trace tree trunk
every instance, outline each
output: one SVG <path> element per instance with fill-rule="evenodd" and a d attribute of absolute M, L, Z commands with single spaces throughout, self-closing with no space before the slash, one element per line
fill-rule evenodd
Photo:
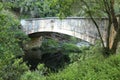
<path fill-rule="evenodd" d="M 108 2 L 105 0 L 103 0 L 104 2 L 105 7 L 107 15 L 108 15 L 109 20 L 109 24 L 107 34 L 108 32 L 107 37 L 106 44 L 107 42 L 105 50 L 106 54 L 109 54 L 107 55 L 111 54 L 115 54 L 116 52 L 119 41 L 120 29 L 118 24 L 119 20 L 117 20 L 117 18 L 115 14 L 114 7 L 114 0 L 110 0 L 110 3 L 108 0 Z"/>
<path fill-rule="evenodd" d="M 117 16 L 115 15 L 114 6 L 114 0 L 111 0 L 110 3 L 110 13 L 112 14 L 110 14 L 112 18 L 112 20 L 114 32 L 112 32 L 110 33 L 114 35 L 110 37 L 113 38 L 112 41 L 112 45 L 110 50 L 112 54 L 115 54 L 116 52 L 119 40 L 119 36 L 120 32 L 119 23 L 118 25 L 119 21 L 118 19 L 117 21 Z"/>
<path fill-rule="evenodd" d="M 109 56 L 111 54 L 115 54 L 116 52 L 119 41 L 120 29 L 120 25 L 118 25 L 118 21 L 120 22 L 120 20 L 118 20 L 117 19 L 114 9 L 114 4 L 115 6 L 114 1 L 116 0 L 103 0 L 105 9 L 105 13 L 106 12 L 108 16 L 109 21 L 108 25 L 109 23 L 107 33 L 106 43 L 106 47 L 104 44 L 104 41 L 103 40 L 100 32 L 99 27 L 94 19 L 92 14 L 91 11 L 90 7 L 87 3 L 87 2 L 84 1 L 86 0 L 81 0 L 81 2 L 83 2 L 86 6 L 88 10 L 88 12 L 87 12 L 91 18 L 96 27 L 98 31 L 99 36 L 104 50 L 104 53 L 102 54 Z"/>
<path fill-rule="evenodd" d="M 114 22 L 114 28 L 116 32 L 114 37 L 113 35 L 114 40 L 113 38 L 113 44 L 111 48 L 111 53 L 114 54 L 115 54 L 118 46 L 120 34 L 120 20 L 120 16 L 118 17 L 119 19 L 118 18 L 117 22 Z M 116 28 L 117 27 L 117 31 Z M 115 25 L 118 25 L 116 26 Z M 116 18 L 116 19 L 117 19 L 117 18 Z"/>

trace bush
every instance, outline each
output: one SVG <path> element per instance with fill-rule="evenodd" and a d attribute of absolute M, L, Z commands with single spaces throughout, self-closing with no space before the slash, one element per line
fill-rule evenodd
<path fill-rule="evenodd" d="M 95 53 L 91 56 L 95 56 L 93 57 L 90 58 L 90 57 L 83 60 L 79 60 L 71 64 L 65 69 L 56 74 L 51 74 L 48 78 L 47 76 L 47 80 L 119 80 L 120 78 L 120 71 L 119 73 L 120 67 L 120 54 L 116 55 L 112 55 L 108 58 L 104 58 L 103 56 L 98 56 L 98 53 Z"/>
<path fill-rule="evenodd" d="M 79 60 L 81 58 L 82 54 L 80 53 L 69 53 L 70 61 L 71 62 L 75 62 Z"/>
<path fill-rule="evenodd" d="M 57 41 L 53 39 L 44 39 L 41 47 L 40 46 L 40 50 L 44 53 L 54 53 L 60 51 L 63 53 L 76 52 L 80 53 L 81 52 L 79 48 L 79 46 L 78 48 L 75 44 L 65 43 L 60 43 Z"/>
<path fill-rule="evenodd" d="M 21 75 L 26 71 L 28 71 L 28 68 L 25 63 L 21 63 L 23 62 L 22 59 L 15 59 L 13 63 L 10 63 L 6 65 L 4 65 L 0 71 L 0 78 L 3 80 L 19 80 Z M 2 65 L 3 65 L 3 64 L 2 63 Z M 0 66 L 1 66 L 1 65 L 0 64 Z"/>
<path fill-rule="evenodd" d="M 18 43 L 20 41 L 19 37 L 16 36 L 20 33 L 18 32 L 21 32 L 18 27 L 19 23 L 19 22 L 15 17 L 10 11 L 4 9 L 0 9 L 0 79 L 3 80 L 19 80 L 19 78 L 23 72 L 28 70 L 26 66 L 24 65 L 26 64 L 22 64 L 21 61 L 20 61 L 16 59 L 15 58 L 16 55 L 23 54 L 23 52 Z M 24 34 L 20 34 L 21 36 Z"/>
<path fill-rule="evenodd" d="M 41 45 L 40 49 L 42 52 L 43 53 L 54 53 L 58 51 L 59 49 L 59 44 L 56 40 L 52 39 L 44 39 L 42 43 L 42 47 Z"/>
<path fill-rule="evenodd" d="M 22 75 L 20 80 L 46 80 L 46 78 L 42 75 L 41 74 L 39 71 L 35 71 L 33 72 L 29 71 L 27 72 L 26 72 Z"/>
<path fill-rule="evenodd" d="M 67 52 L 73 52 L 80 53 L 82 51 L 78 48 L 80 47 L 77 47 L 75 44 L 65 43 L 63 45 L 62 43 L 61 50 L 61 51 L 66 53 Z"/>
<path fill-rule="evenodd" d="M 43 74 L 44 74 L 45 70 L 44 64 L 40 64 L 36 67 L 38 67 L 38 70 L 32 72 L 30 71 L 25 72 L 21 77 L 20 80 L 46 80 L 46 79 Z"/>
<path fill-rule="evenodd" d="M 65 69 L 61 71 L 60 71 L 57 73 L 50 73 L 49 76 L 45 76 L 41 75 L 41 72 L 40 72 L 42 68 L 41 67 L 40 65 L 39 68 L 40 66 L 40 70 L 33 72 L 26 72 L 23 76 L 22 74 L 21 80 L 29 80 L 29 77 L 31 77 L 30 80 L 40 80 L 38 79 L 43 80 L 120 80 L 120 71 L 119 73 L 120 67 L 120 54 L 115 55 L 111 55 L 111 56 L 107 58 L 105 57 L 101 54 L 100 55 L 101 49 L 102 48 L 98 45 L 96 45 L 100 47 L 97 47 L 95 46 L 88 49 L 89 48 L 84 48 L 80 49 L 85 53 L 80 54 L 81 58 L 80 56 L 79 59 L 65 67 Z"/>

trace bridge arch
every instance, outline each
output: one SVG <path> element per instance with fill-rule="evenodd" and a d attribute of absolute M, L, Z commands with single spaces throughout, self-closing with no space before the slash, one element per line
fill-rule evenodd
<path fill-rule="evenodd" d="M 79 34 L 79 33 L 73 33 L 72 31 L 71 32 L 69 31 L 69 34 L 68 31 L 64 31 L 64 33 L 60 31 L 54 31 L 52 30 L 52 31 L 40 31 L 40 32 L 35 32 L 35 33 L 32 33 L 28 35 L 32 37 L 39 37 L 39 36 L 42 36 L 42 34 L 44 34 L 47 33 L 50 34 L 50 33 L 58 33 L 58 34 L 68 35 L 68 36 L 71 36 L 83 40 L 89 43 L 93 44 L 96 41 L 97 38 L 96 39 L 91 37 L 83 34 Z M 41 33 L 43 33 L 41 34 Z M 75 34 L 73 35 L 73 34 Z M 32 35 L 32 36 L 31 35 Z M 36 35 L 36 36 L 35 36 Z M 93 42 L 92 42 L 93 41 Z"/>
<path fill-rule="evenodd" d="M 77 38 L 79 38 L 92 44 L 94 44 L 94 43 L 98 38 L 99 40 L 99 35 L 96 28 L 94 24 L 90 18 L 81 18 L 79 17 L 77 18 L 70 17 L 62 20 L 61 20 L 58 18 L 41 18 L 33 19 L 25 20 L 21 20 L 21 23 L 23 31 L 27 34 L 31 34 L 39 32 L 55 32 L 64 34 L 76 37 Z M 106 30 L 107 22 L 107 18 L 103 18 L 101 19 L 96 18 L 96 20 L 99 26 L 100 26 L 100 30 L 102 34 L 102 38 L 103 38 L 105 42 L 106 38 L 105 40 L 106 36 Z"/>

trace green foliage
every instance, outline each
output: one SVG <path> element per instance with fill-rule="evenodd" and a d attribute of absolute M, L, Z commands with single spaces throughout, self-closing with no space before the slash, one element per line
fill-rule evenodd
<path fill-rule="evenodd" d="M 62 43 L 61 49 L 62 47 L 61 51 L 63 52 L 67 52 L 65 53 L 70 52 L 79 52 L 77 53 L 81 52 L 79 48 L 79 46 L 78 48 L 75 44 L 65 43 L 63 45 Z"/>
<path fill-rule="evenodd" d="M 93 58 L 97 56 L 101 56 L 102 50 L 102 48 L 99 43 L 95 43 L 97 44 L 94 46 L 87 47 L 83 46 L 85 47 L 80 47 L 78 52 L 75 52 L 69 53 L 69 56 L 71 60 L 71 62 L 75 62 L 81 60 L 79 61 L 85 60 L 91 58 Z"/>
<path fill-rule="evenodd" d="M 54 53 L 59 49 L 63 52 L 76 52 L 70 54 L 71 62 L 73 62 L 62 71 L 60 71 L 57 73 L 52 73 L 48 75 L 50 76 L 43 76 L 44 65 L 40 65 L 38 66 L 38 70 L 31 72 L 33 71 L 28 71 L 28 67 L 27 67 L 24 62 L 23 64 L 21 59 L 15 59 L 15 55 L 22 54 L 23 52 L 18 43 L 24 43 L 26 38 L 26 36 L 18 29 L 19 22 L 13 14 L 8 10 L 5 10 L 10 8 L 17 9 L 15 8 L 21 9 L 21 13 L 27 14 L 27 15 L 43 17 L 50 16 L 54 16 L 59 12 L 58 16 L 62 16 L 63 18 L 71 14 L 71 5 L 73 4 L 74 0 L 40 0 L 42 1 L 36 0 L 7 0 L 3 1 L 0 1 L 0 80 L 119 80 L 120 78 L 120 55 L 113 55 L 106 59 L 101 55 L 102 51 L 102 48 L 98 45 L 93 46 L 89 48 L 81 48 L 81 50 L 77 47 L 75 45 L 66 43 L 61 45 L 56 41 L 52 39 L 46 40 L 47 39 L 44 40 L 42 45 L 41 50 L 46 53 Z M 83 13 L 89 13 L 89 10 L 95 17 L 97 16 L 101 17 L 100 13 L 103 16 L 106 16 L 102 10 L 104 9 L 104 6 L 102 6 L 101 0 L 96 2 L 96 4 L 90 2 L 95 0 L 86 0 L 87 3 L 88 1 L 88 5 L 91 6 L 89 9 L 85 6 L 84 7 L 83 2 L 81 5 L 83 6 L 79 9 L 86 11 L 81 13 L 85 14 Z M 119 14 L 119 4 L 120 4 L 119 0 L 115 0 L 119 2 L 117 3 L 116 1 L 115 8 L 115 12 Z M 79 54 L 80 51 L 82 51 L 82 54 Z M 55 9 L 52 8 L 56 7 L 55 8 Z"/>
<path fill-rule="evenodd" d="M 39 71 L 45 70 L 44 69 L 44 64 L 39 64 L 37 67 Z"/>
<path fill-rule="evenodd" d="M 1 10 L 0 16 L 0 20 L 1 18 L 0 23 L 0 36 L 1 34 L 0 38 L 1 50 L 4 48 L 5 50 L 4 51 L 10 50 L 11 51 L 17 51 L 18 49 L 17 45 L 18 47 L 18 44 L 16 44 L 18 40 L 18 39 L 15 38 L 17 30 L 18 32 L 19 30 L 17 27 L 18 23 L 18 19 L 17 21 L 10 12 L 3 10 L 2 12 Z"/>
<path fill-rule="evenodd" d="M 13 0 L 15 1 L 11 0 L 7 0 L 6 2 L 12 4 L 11 6 L 12 8 L 11 9 L 17 13 L 19 13 L 21 15 L 25 17 L 25 15 L 29 17 L 38 17 L 36 18 L 41 17 L 48 17 L 57 16 L 55 15 L 59 13 L 58 12 L 59 6 L 51 6 L 52 2 L 51 0 Z"/>
<path fill-rule="evenodd" d="M 28 71 L 23 74 L 20 79 L 21 80 L 45 80 L 46 79 L 43 75 L 45 69 L 44 64 L 40 64 L 36 67 L 39 69 L 33 72 L 29 71 Z"/>
<path fill-rule="evenodd" d="M 107 15 L 105 11 L 105 7 L 107 6 L 104 6 L 104 4 L 103 0 L 97 0 L 99 1 L 93 0 L 68 0 L 70 1 L 66 0 L 62 1 L 63 0 L 51 0 L 53 1 L 52 5 L 59 5 L 60 6 L 59 11 L 59 16 L 61 17 L 72 16 L 70 15 L 85 17 L 90 17 L 89 12 L 93 13 L 92 14 L 92 16 L 97 17 L 107 17 Z M 120 1 L 119 0 L 115 0 L 115 6 L 114 4 L 115 13 L 118 14 L 119 14 L 120 10 L 120 5 L 119 7 Z M 105 4 L 109 4 L 109 2 L 110 0 L 105 2 L 108 2 Z M 87 7 L 86 5 L 87 3 Z"/>
<path fill-rule="evenodd" d="M 74 44 L 79 43 L 77 42 L 83 41 L 79 39 L 74 37 L 70 37 L 70 42 Z"/>
<path fill-rule="evenodd" d="M 0 11 L 3 7 L 3 5 L 0 1 Z"/>
<path fill-rule="evenodd" d="M 15 59 L 15 56 L 21 54 L 23 54 L 23 52 L 18 43 L 21 41 L 18 35 L 18 34 L 22 36 L 24 34 L 21 34 L 21 32 L 18 27 L 19 23 L 19 22 L 13 14 L 8 10 L 5 10 L 7 9 L 3 6 L 5 5 L 4 3 L 0 3 L 3 5 L 2 9 L 0 9 L 0 79 L 3 80 L 16 80 L 16 79 L 18 80 L 19 79 L 21 74 L 25 72 L 23 71 L 27 71 L 28 69 L 25 64 L 23 64 L 22 65 L 21 60 L 17 59 Z M 9 8 L 9 5 L 8 6 Z"/>
<path fill-rule="evenodd" d="M 120 14 L 120 1 L 119 0 L 115 0 L 115 5 L 114 6 L 115 12 L 116 14 Z"/>
<path fill-rule="evenodd" d="M 79 46 L 78 48 L 75 44 L 67 43 L 60 43 L 56 40 L 52 39 L 44 39 L 42 43 L 42 47 L 41 45 L 40 50 L 44 53 L 54 53 L 60 51 L 63 53 L 68 53 L 73 52 L 80 53 L 81 52 L 79 48 Z"/>
<path fill-rule="evenodd" d="M 54 52 L 58 51 L 59 44 L 56 40 L 52 39 L 44 39 L 42 43 L 42 47 L 41 45 L 40 50 L 44 53 L 56 53 Z"/>
<path fill-rule="evenodd" d="M 103 56 L 98 56 L 99 53 L 97 53 L 93 55 L 95 56 L 93 58 L 91 55 L 91 58 L 87 58 L 83 60 L 79 60 L 73 63 L 72 63 L 63 70 L 64 71 L 60 71 L 57 73 L 52 73 L 48 75 L 50 76 L 45 76 L 41 75 L 41 73 L 39 71 L 31 72 L 30 71 L 25 73 L 26 74 L 22 75 L 21 80 L 40 80 L 38 79 L 43 80 L 119 80 L 120 78 L 120 71 L 119 73 L 120 67 L 120 54 L 116 55 L 113 55 L 108 58 L 104 58 Z"/>
<path fill-rule="evenodd" d="M 35 71 L 33 72 L 29 71 L 27 72 L 22 75 L 20 80 L 46 80 L 46 78 L 44 76 L 43 77 L 39 71 Z"/>
<path fill-rule="evenodd" d="M 0 72 L 0 78 L 3 80 L 19 80 L 21 75 L 22 74 L 26 71 L 28 71 L 28 68 L 25 63 L 21 63 L 23 62 L 22 59 L 17 59 L 13 60 L 13 61 L 13 63 L 5 64 L 6 65 L 0 64 L 1 69 Z M 11 62 L 12 60 L 10 61 L 8 62 Z M 5 62 L 4 61 L 4 63 L 5 63 Z M 1 67 L 2 66 L 4 67 Z"/>
<path fill-rule="evenodd" d="M 102 56 L 93 55 L 97 57 L 92 57 L 88 59 L 82 60 L 80 60 L 69 65 L 69 67 L 68 67 L 63 71 L 61 71 L 57 74 L 51 74 L 48 78 L 47 76 L 47 80 L 119 80 L 120 78 L 120 71 L 119 73 L 120 67 L 120 55 L 115 55 L 110 57 L 106 59 Z"/>
<path fill-rule="evenodd" d="M 115 0 L 117 1 L 111 0 L 97 0 L 99 1 L 95 0 L 68 0 L 70 1 L 66 0 L 62 1 L 63 0 L 51 0 L 55 3 L 53 4 L 60 5 L 61 8 L 59 10 L 59 14 L 60 18 L 63 17 L 63 18 L 67 16 L 71 16 L 69 15 L 73 12 L 74 13 L 78 15 L 76 16 L 89 17 L 90 17 L 93 22 L 94 23 L 99 34 L 99 35 L 103 48 L 108 50 L 106 51 L 108 52 L 104 52 L 104 54 L 109 54 L 114 53 L 112 54 L 116 53 L 116 49 L 118 42 L 119 36 L 118 36 L 120 32 L 120 30 L 117 30 L 119 26 L 118 24 L 120 23 L 117 21 L 117 19 L 116 15 L 120 13 L 120 8 L 119 3 L 120 5 L 120 0 Z M 98 21 L 95 20 L 96 17 L 100 19 L 102 18 L 100 17 L 104 17 L 108 18 L 108 21 L 107 26 L 103 26 L 109 28 L 107 29 L 107 33 L 106 36 L 108 37 L 106 41 L 105 42 L 102 38 L 102 34 L 99 28 L 100 26 L 98 25 Z M 114 38 L 110 38 L 114 36 L 109 36 L 113 33 L 111 33 L 111 27 L 112 25 L 110 24 L 114 24 L 115 30 L 116 28 L 115 32 L 116 30 L 116 36 L 115 34 Z M 113 44 L 111 50 L 110 47 L 111 45 L 110 44 L 110 39 L 113 39 Z M 75 10 L 74 9 L 76 9 L 77 8 L 77 9 L 76 12 L 74 12 Z M 106 43 L 106 47 L 105 45 L 104 43 Z M 76 8 L 76 4 L 77 6 Z M 73 7 L 75 6 L 75 8 Z M 107 44 L 108 42 L 109 44 Z"/>
<path fill-rule="evenodd" d="M 72 62 L 78 61 L 81 57 L 81 53 L 77 53 L 73 52 L 75 53 L 69 53 L 70 61 L 70 62 L 74 63 Z"/>
<path fill-rule="evenodd" d="M 72 4 L 74 1 L 72 0 L 67 1 L 69 0 L 52 0 L 52 4 L 51 5 L 53 6 L 58 5 L 59 7 L 59 12 L 58 16 L 61 18 L 65 18 L 67 16 L 71 15 L 71 9 L 70 8 Z"/>
<path fill-rule="evenodd" d="M 56 53 L 57 52 L 58 53 L 59 52 L 69 56 L 70 57 L 70 61 L 72 62 L 77 61 L 80 57 L 82 55 L 80 55 L 82 52 L 82 50 L 74 44 L 68 43 L 60 43 L 57 41 L 53 39 L 44 39 L 41 48 L 40 46 L 40 50 L 41 50 L 43 54 L 46 53 Z"/>

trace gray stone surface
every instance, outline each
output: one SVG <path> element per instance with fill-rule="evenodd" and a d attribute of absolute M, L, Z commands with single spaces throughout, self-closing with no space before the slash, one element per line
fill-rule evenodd
<path fill-rule="evenodd" d="M 56 32 L 66 34 L 72 36 L 74 36 L 81 39 L 91 43 L 94 44 L 97 39 L 99 39 L 99 35 L 96 28 L 94 24 L 90 18 L 83 18 L 77 17 L 79 18 L 73 18 L 71 17 L 64 19 L 61 20 L 58 18 L 53 17 L 55 18 L 50 17 L 52 18 L 40 18 L 24 20 L 25 19 L 21 20 L 21 22 L 22 28 L 25 33 L 28 34 L 32 34 L 38 32 Z M 106 38 L 105 40 L 106 36 L 107 24 L 107 20 L 106 18 L 98 19 L 100 18 L 95 18 L 96 21 L 99 26 L 102 36 L 105 42 Z"/>

